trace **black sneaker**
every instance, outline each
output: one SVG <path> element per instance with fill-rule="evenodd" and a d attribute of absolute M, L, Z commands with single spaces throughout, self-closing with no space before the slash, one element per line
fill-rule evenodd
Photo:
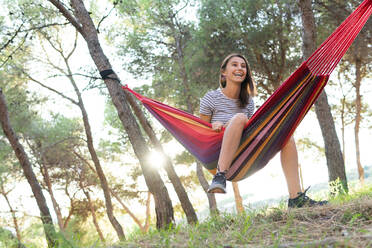
<path fill-rule="evenodd" d="M 307 190 L 311 187 L 309 187 L 303 192 L 298 192 L 298 196 L 296 198 L 290 199 L 288 201 L 288 207 L 291 208 L 311 207 L 316 206 L 320 206 L 324 205 L 328 203 L 328 201 L 317 201 L 313 200 L 307 196 L 306 195 Z"/>
<path fill-rule="evenodd" d="M 217 172 L 214 176 L 211 184 L 209 187 L 207 192 L 210 193 L 226 193 L 226 179 L 225 172 Z"/>

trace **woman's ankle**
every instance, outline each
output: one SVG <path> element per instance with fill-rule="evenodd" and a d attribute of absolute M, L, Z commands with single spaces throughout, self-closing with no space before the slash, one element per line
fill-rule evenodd
<path fill-rule="evenodd" d="M 226 169 L 222 167 L 222 169 L 218 164 L 217 167 L 217 173 L 221 173 L 226 174 L 228 170 L 228 168 L 226 168 Z"/>

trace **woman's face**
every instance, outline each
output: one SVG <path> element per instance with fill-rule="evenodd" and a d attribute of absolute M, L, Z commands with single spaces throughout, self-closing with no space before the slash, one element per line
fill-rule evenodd
<path fill-rule="evenodd" d="M 244 59 L 239 57 L 234 57 L 230 58 L 226 66 L 225 70 L 222 71 L 222 75 L 226 78 L 226 82 L 238 83 L 242 83 L 244 80 L 246 76 L 247 70 L 247 66 Z"/>

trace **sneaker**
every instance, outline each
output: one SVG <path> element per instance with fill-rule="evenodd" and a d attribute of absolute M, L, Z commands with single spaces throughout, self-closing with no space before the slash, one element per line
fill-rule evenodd
<path fill-rule="evenodd" d="M 324 205 L 328 203 L 328 201 L 317 201 L 313 200 L 307 196 L 306 195 L 307 190 L 311 187 L 309 187 L 303 192 L 298 192 L 298 196 L 295 198 L 289 199 L 288 202 L 288 207 L 291 208 L 311 207 L 316 206 L 320 206 Z"/>
<path fill-rule="evenodd" d="M 226 193 L 226 177 L 224 172 L 217 172 L 214 176 L 211 184 L 209 187 L 207 192 L 210 193 Z"/>

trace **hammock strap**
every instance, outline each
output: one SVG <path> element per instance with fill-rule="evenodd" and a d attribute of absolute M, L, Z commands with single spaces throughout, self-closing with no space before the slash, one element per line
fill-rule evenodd
<path fill-rule="evenodd" d="M 111 69 L 106 69 L 108 70 L 104 70 L 99 72 L 101 76 L 101 77 L 103 80 L 108 79 L 114 80 L 120 83 L 122 82 L 117 78 L 111 77 L 109 77 L 109 75 L 114 74 L 116 73 Z"/>

